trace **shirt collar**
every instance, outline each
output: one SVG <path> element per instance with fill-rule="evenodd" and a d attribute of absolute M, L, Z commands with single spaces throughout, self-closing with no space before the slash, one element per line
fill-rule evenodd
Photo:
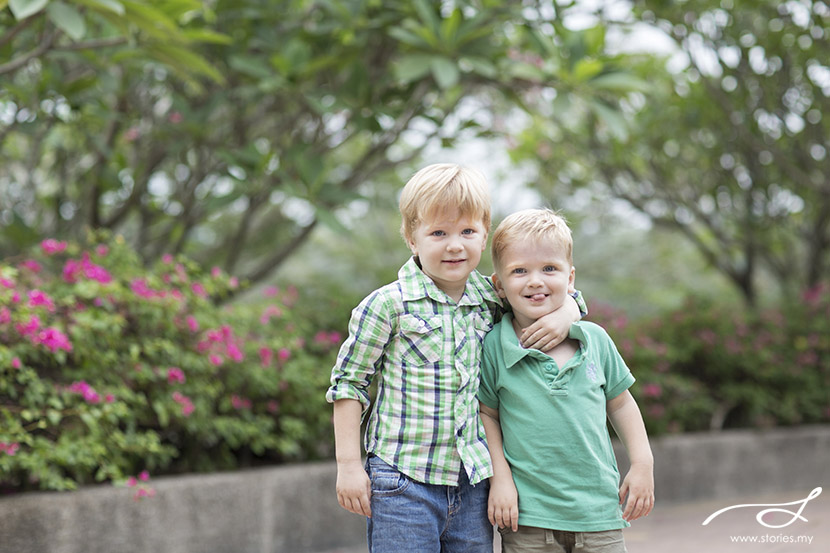
<path fill-rule="evenodd" d="M 398 278 L 401 284 L 402 296 L 405 301 L 413 301 L 427 297 L 442 303 L 449 303 L 449 296 L 438 287 L 422 270 L 413 256 L 402 266 L 398 273 Z M 458 303 L 460 305 L 478 305 L 488 302 L 500 304 L 490 279 L 482 275 L 475 269 L 468 277 L 464 294 Z"/>
<path fill-rule="evenodd" d="M 506 312 L 503 316 L 500 327 L 500 333 L 499 338 L 501 343 L 505 365 L 508 368 L 513 367 L 528 356 L 534 357 L 540 359 L 544 359 L 548 358 L 547 354 L 535 349 L 527 349 L 521 346 L 518 338 L 512 324 L 513 318 L 511 312 Z M 582 327 L 580 322 L 576 322 L 571 325 L 569 332 L 569 338 L 576 339 L 583 345 L 582 352 L 587 351 L 587 337 Z M 577 355 L 581 355 L 580 351 Z"/>

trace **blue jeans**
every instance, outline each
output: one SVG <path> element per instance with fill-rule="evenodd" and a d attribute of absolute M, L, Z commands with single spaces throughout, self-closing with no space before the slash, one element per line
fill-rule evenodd
<path fill-rule="evenodd" d="M 470 484 L 463 469 L 457 486 L 433 485 L 420 483 L 412 480 L 378 458 L 370 455 L 366 465 L 372 488 L 371 506 L 372 515 L 367 524 L 369 552 L 377 553 L 493 553 L 493 528 L 488 520 L 487 511 L 489 484 L 486 480 L 474 486 Z"/>

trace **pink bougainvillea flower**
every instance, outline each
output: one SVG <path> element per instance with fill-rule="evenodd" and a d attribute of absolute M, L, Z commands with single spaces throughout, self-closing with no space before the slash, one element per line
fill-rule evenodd
<path fill-rule="evenodd" d="M 10 456 L 15 456 L 19 448 L 19 443 L 13 442 L 10 443 L 6 442 L 0 442 L 0 453 L 4 453 Z"/>
<path fill-rule="evenodd" d="M 270 366 L 272 362 L 273 358 L 273 352 L 270 348 L 266 347 L 260 347 L 259 351 L 261 366 L 264 368 Z"/>
<path fill-rule="evenodd" d="M 182 114 L 180 112 L 176 111 L 172 111 L 168 116 L 168 121 L 174 124 L 178 124 L 182 122 L 184 118 Z"/>
<path fill-rule="evenodd" d="M 26 260 L 22 262 L 21 261 L 20 266 L 25 268 L 35 273 L 39 273 L 42 269 L 41 265 L 37 261 L 33 260 Z"/>
<path fill-rule="evenodd" d="M 178 383 L 185 383 L 186 380 L 184 372 L 180 368 L 176 367 L 172 367 L 168 369 L 167 374 L 168 383 L 172 385 Z"/>
<path fill-rule="evenodd" d="M 181 412 L 183 416 L 187 417 L 191 415 L 195 409 L 195 407 L 191 400 L 186 396 L 177 391 L 172 394 L 173 399 L 181 406 Z"/>
<path fill-rule="evenodd" d="M 28 291 L 29 303 L 29 307 L 45 307 L 48 311 L 53 312 L 55 311 L 55 305 L 51 297 L 43 291 L 36 289 Z"/>
<path fill-rule="evenodd" d="M 51 255 L 62 252 L 67 248 L 67 241 L 59 241 L 49 238 L 51 239 L 46 239 L 41 242 L 40 246 L 43 253 L 47 255 Z"/>
<path fill-rule="evenodd" d="M 14 357 L 11 363 L 11 366 L 16 369 L 19 369 L 22 365 L 21 361 L 18 357 Z"/>
<path fill-rule="evenodd" d="M 277 400 L 270 400 L 267 405 L 267 409 L 271 414 L 279 412 L 280 406 L 280 402 Z"/>
<path fill-rule="evenodd" d="M 14 288 L 15 286 L 14 282 L 5 278 L 0 277 L 0 285 L 1 285 L 6 288 Z"/>
<path fill-rule="evenodd" d="M 45 346 L 53 352 L 60 350 L 71 352 L 73 349 L 72 345 L 67 336 L 57 329 L 53 327 L 47 327 L 47 328 L 39 332 L 37 336 L 37 342 Z"/>
<path fill-rule="evenodd" d="M 82 380 L 83 381 L 77 381 L 71 384 L 68 388 L 70 392 L 78 394 L 82 396 L 84 400 L 88 403 L 96 404 L 100 402 L 100 396 L 87 382 Z"/>
<path fill-rule="evenodd" d="M 193 332 L 197 332 L 199 330 L 199 326 L 198 322 L 194 316 L 190 315 L 186 318 L 186 321 L 189 329 Z"/>
<path fill-rule="evenodd" d="M 274 305 L 270 305 L 265 308 L 260 318 L 260 322 L 263 324 L 267 324 L 273 316 L 274 317 L 278 318 L 282 317 L 282 310 L 278 306 Z"/>
<path fill-rule="evenodd" d="M 6 324 L 10 322 L 11 322 L 11 312 L 8 308 L 4 306 L 4 307 L 0 308 L 0 324 Z"/>
<path fill-rule="evenodd" d="M 287 361 L 291 356 L 291 352 L 289 349 L 285 348 L 280 348 L 277 355 L 278 355 L 278 359 L 282 362 Z"/>
<path fill-rule="evenodd" d="M 206 290 L 202 284 L 198 282 L 194 282 L 191 286 L 193 293 L 202 298 L 207 298 L 208 294 Z"/>
<path fill-rule="evenodd" d="M 161 259 L 162 259 L 162 263 L 166 264 L 170 264 L 172 263 L 174 259 L 172 255 L 170 254 L 164 254 Z"/>
<path fill-rule="evenodd" d="M 14 327 L 21 336 L 33 336 L 40 330 L 41 326 L 41 321 L 37 315 L 34 315 L 29 318 L 28 322 L 24 324 L 18 323 Z"/>
<path fill-rule="evenodd" d="M 244 359 L 244 355 L 240 348 L 238 347 L 236 343 L 230 342 L 226 346 L 228 356 L 234 361 L 240 362 Z"/>
<path fill-rule="evenodd" d="M 144 482 L 149 481 L 150 478 L 149 473 L 147 470 L 143 470 L 138 476 L 139 480 L 143 481 Z"/>
<path fill-rule="evenodd" d="M 252 407 L 252 403 L 250 399 L 239 396 L 234 394 L 231 398 L 233 408 L 238 410 L 243 409 L 249 409 Z"/>
<path fill-rule="evenodd" d="M 211 275 L 214 279 L 218 278 L 222 276 L 222 272 L 220 268 L 215 266 L 211 268 Z"/>
<path fill-rule="evenodd" d="M 269 286 L 264 289 L 263 294 L 266 297 L 273 297 L 277 296 L 279 292 L 279 288 L 275 286 Z"/>
<path fill-rule="evenodd" d="M 108 255 L 109 251 L 109 247 L 103 244 L 96 246 L 95 250 L 96 254 L 100 257 L 105 257 Z"/>
<path fill-rule="evenodd" d="M 87 279 L 97 281 L 101 283 L 106 284 L 112 281 L 112 277 L 108 271 L 102 266 L 92 263 L 88 253 L 84 252 L 80 262 L 76 260 L 72 259 L 67 260 L 63 269 L 63 279 L 67 282 L 72 283 L 77 282 L 78 278 L 82 276 Z"/>
<path fill-rule="evenodd" d="M 662 387 L 658 384 L 653 383 L 643 384 L 642 392 L 645 397 L 652 397 L 656 398 L 662 396 Z"/>
<path fill-rule="evenodd" d="M 216 366 L 220 366 L 223 364 L 224 360 L 222 356 L 218 354 L 212 352 L 209 356 L 209 360 L 212 364 Z"/>

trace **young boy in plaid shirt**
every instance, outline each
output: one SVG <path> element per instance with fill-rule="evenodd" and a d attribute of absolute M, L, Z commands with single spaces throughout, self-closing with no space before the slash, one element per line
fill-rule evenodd
<path fill-rule="evenodd" d="M 326 399 L 334 404 L 338 502 L 347 510 L 368 517 L 368 541 L 370 552 L 492 553 L 492 528 L 487 515 L 488 479 L 494 474 L 478 410 L 479 366 L 484 337 L 502 308 L 490 281 L 475 270 L 486 245 L 490 224 L 490 200 L 485 180 L 479 172 L 451 164 L 436 164 L 421 169 L 406 185 L 401 194 L 402 234 L 413 255 L 399 271 L 398 280 L 373 292 L 352 311 L 348 337 L 339 352 Z M 523 345 L 546 350 L 566 337 L 571 323 L 579 319 L 580 308 L 571 300 L 562 308 L 524 330 Z M 361 462 L 360 431 L 362 412 L 371 406 L 365 438 L 367 461 Z M 377 396 L 372 406 L 368 389 L 375 376 L 378 380 Z"/>

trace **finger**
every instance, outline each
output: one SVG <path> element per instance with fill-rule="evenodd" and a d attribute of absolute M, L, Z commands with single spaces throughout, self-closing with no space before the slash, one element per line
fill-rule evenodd
<path fill-rule="evenodd" d="M 498 525 L 498 523 L 495 516 L 495 510 L 492 504 L 491 504 L 489 505 L 488 506 L 488 519 L 492 525 Z"/>
<path fill-rule="evenodd" d="M 367 495 L 362 495 L 359 500 L 360 510 L 360 514 L 367 517 L 371 517 L 371 502 L 370 497 L 366 496 Z"/>
<path fill-rule="evenodd" d="M 513 532 L 517 532 L 518 530 L 518 518 L 519 514 L 517 508 L 512 508 L 511 511 L 511 528 Z"/>

